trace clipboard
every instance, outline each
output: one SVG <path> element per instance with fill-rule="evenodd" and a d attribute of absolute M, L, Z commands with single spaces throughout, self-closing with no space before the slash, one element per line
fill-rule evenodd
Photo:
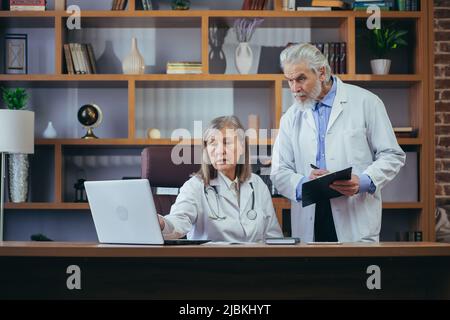
<path fill-rule="evenodd" d="M 338 171 L 327 174 L 313 180 L 306 182 L 302 185 L 302 207 L 305 207 L 323 200 L 334 198 L 342 196 L 342 194 L 337 191 L 330 188 L 329 185 L 338 180 L 350 180 L 352 172 L 352 167 L 348 167 L 348 168 Z"/>

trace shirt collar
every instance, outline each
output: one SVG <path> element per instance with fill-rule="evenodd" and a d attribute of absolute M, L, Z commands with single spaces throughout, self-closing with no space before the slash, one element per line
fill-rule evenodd
<path fill-rule="evenodd" d="M 330 108 L 332 107 L 336 94 L 337 86 L 337 82 L 332 75 L 331 79 L 333 83 L 331 88 L 329 92 L 327 93 L 323 99 L 317 102 L 315 107 L 314 110 L 318 110 L 317 109 L 320 104 Z"/>
<path fill-rule="evenodd" d="M 222 178 L 226 185 L 227 185 L 228 189 L 233 190 L 238 190 L 239 188 L 239 181 L 237 175 L 236 177 L 233 181 L 231 180 L 222 173 L 220 172 L 218 172 L 219 176 Z M 236 189 L 233 188 L 233 184 L 237 185 L 236 186 Z"/>

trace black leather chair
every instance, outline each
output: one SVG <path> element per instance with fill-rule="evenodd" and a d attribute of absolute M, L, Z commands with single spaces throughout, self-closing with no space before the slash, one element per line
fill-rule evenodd
<path fill-rule="evenodd" d="M 201 164 L 195 164 L 193 159 L 200 159 L 201 146 L 187 146 L 182 150 L 190 153 L 190 163 L 175 164 L 172 160 L 172 150 L 175 146 L 149 146 L 143 149 L 141 156 L 141 178 L 145 178 L 149 180 L 154 197 L 155 204 L 158 214 L 165 215 L 170 212 L 170 208 L 176 199 L 176 195 L 156 195 L 156 187 L 160 187 L 179 188 L 189 179 L 191 175 L 199 170 Z M 194 157 L 194 153 L 197 153 L 197 157 Z M 184 153 L 178 154 L 181 157 Z"/>

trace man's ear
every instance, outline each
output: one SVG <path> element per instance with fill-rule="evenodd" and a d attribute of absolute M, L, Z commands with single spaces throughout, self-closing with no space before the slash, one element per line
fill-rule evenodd
<path fill-rule="evenodd" d="M 325 68 L 323 65 L 320 69 L 319 67 L 319 80 L 323 82 L 323 80 L 324 82 L 326 78 L 325 73 Z"/>

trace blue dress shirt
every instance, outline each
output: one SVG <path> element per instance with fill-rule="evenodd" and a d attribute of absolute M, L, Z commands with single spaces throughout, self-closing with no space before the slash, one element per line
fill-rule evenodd
<path fill-rule="evenodd" d="M 317 102 L 313 110 L 313 114 L 317 131 L 318 133 L 317 145 L 316 166 L 322 169 L 326 169 L 325 148 L 325 137 L 333 103 L 336 95 L 337 85 L 337 81 L 332 77 L 333 84 L 331 89 L 321 101 Z M 359 193 L 367 192 L 374 193 L 376 188 L 371 179 L 366 173 L 359 175 L 360 184 Z M 309 181 L 309 177 L 304 176 L 300 181 L 296 189 L 296 193 L 297 201 L 300 201 L 302 197 L 302 184 Z"/>

